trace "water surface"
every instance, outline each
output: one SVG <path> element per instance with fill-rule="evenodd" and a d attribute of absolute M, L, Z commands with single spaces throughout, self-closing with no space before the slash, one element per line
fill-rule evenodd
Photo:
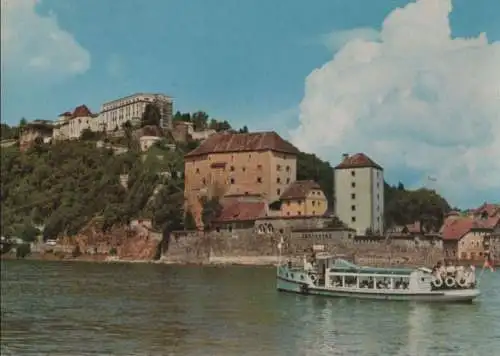
<path fill-rule="evenodd" d="M 1 355 L 284 355 L 409 355 L 414 356 L 454 355 L 500 355 L 500 272 L 485 271 L 481 281 L 482 296 L 474 304 L 448 305 L 377 301 L 363 301 L 306 296 L 278 293 L 275 289 L 274 269 L 251 267 L 186 267 L 144 264 L 107 264 L 68 262 L 2 261 L 1 310 Z"/>

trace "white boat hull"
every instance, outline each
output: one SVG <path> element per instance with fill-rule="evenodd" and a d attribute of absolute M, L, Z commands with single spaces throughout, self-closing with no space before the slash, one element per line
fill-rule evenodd
<path fill-rule="evenodd" d="M 277 287 L 278 291 L 290 292 L 308 295 L 318 295 L 330 297 L 342 297 L 360 299 L 385 300 L 404 301 L 437 302 L 471 302 L 480 295 L 480 291 L 476 289 L 443 290 L 426 292 L 413 292 L 406 290 L 379 290 L 364 288 L 337 288 L 333 287 L 329 288 L 314 286 L 308 284 L 286 279 L 278 276 Z"/>

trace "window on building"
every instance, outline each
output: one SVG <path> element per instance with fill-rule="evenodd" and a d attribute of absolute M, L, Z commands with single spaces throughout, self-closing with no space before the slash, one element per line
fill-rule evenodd
<path fill-rule="evenodd" d="M 298 200 L 298 204 L 301 205 L 302 204 L 302 200 Z"/>
<path fill-rule="evenodd" d="M 231 171 L 234 171 L 235 169 L 234 165 L 233 167 L 232 165 L 230 168 Z"/>
<path fill-rule="evenodd" d="M 281 190 L 279 189 L 277 189 L 277 195 L 280 195 L 281 194 Z"/>
<path fill-rule="evenodd" d="M 260 163 L 258 166 L 257 164 L 257 169 L 260 170 L 262 170 L 262 166 Z"/>
<path fill-rule="evenodd" d="M 287 178 L 286 181 L 287 184 L 291 183 L 290 182 L 290 178 Z"/>
<path fill-rule="evenodd" d="M 257 181 L 258 183 L 262 183 L 262 178 L 261 177 L 257 177 Z"/>
<path fill-rule="evenodd" d="M 206 183 L 206 179 L 204 178 L 202 178 L 202 184 L 205 185 Z"/>
<path fill-rule="evenodd" d="M 356 183 L 355 182 L 351 182 L 351 187 L 354 188 L 356 187 Z"/>
<path fill-rule="evenodd" d="M 199 168 L 196 168 L 196 173 L 200 173 L 200 172 Z"/>
<path fill-rule="evenodd" d="M 242 167 L 242 171 L 245 172 L 246 171 L 246 167 Z"/>
<path fill-rule="evenodd" d="M 302 215 L 302 212 L 300 211 L 297 212 L 298 215 Z"/>
<path fill-rule="evenodd" d="M 235 179 L 233 178 L 231 178 L 230 181 L 231 184 L 234 184 L 235 183 Z"/>
<path fill-rule="evenodd" d="M 312 202 L 312 206 L 315 206 L 316 205 L 316 201 L 313 200 Z"/>
<path fill-rule="evenodd" d="M 351 217 L 351 222 L 356 222 L 356 217 L 354 216 Z"/>
<path fill-rule="evenodd" d="M 351 194 L 351 199 L 356 199 L 356 194 L 354 193 Z"/>
<path fill-rule="evenodd" d="M 312 213 L 314 215 L 317 213 L 313 210 Z"/>
<path fill-rule="evenodd" d="M 351 209 L 352 211 L 356 211 L 356 206 L 355 205 L 351 205 Z"/>
<path fill-rule="evenodd" d="M 286 172 L 290 172 L 290 166 L 286 166 Z"/>
<path fill-rule="evenodd" d="M 351 176 L 353 176 L 353 178 L 356 174 L 356 173 L 353 169 L 351 172 Z"/>
<path fill-rule="evenodd" d="M 281 171 L 281 165 L 278 164 L 276 167 L 277 171 Z"/>
<path fill-rule="evenodd" d="M 278 184 L 281 183 L 281 179 L 278 177 L 276 181 Z"/>

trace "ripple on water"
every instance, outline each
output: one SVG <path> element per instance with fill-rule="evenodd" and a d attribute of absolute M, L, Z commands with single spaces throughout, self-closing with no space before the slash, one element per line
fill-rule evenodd
<path fill-rule="evenodd" d="M 64 262 L 2 261 L 1 354 L 101 355 L 106 354 L 135 355 L 312 355 L 433 355 L 497 355 L 500 345 L 500 273 L 484 273 L 481 283 L 483 293 L 478 302 L 470 305 L 441 305 L 320 298 L 279 293 L 275 291 L 274 268 L 233 267 L 225 268 L 178 267 L 161 265 L 72 263 Z"/>

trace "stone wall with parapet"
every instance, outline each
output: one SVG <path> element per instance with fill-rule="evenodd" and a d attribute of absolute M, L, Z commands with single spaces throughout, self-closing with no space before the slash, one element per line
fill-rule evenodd
<path fill-rule="evenodd" d="M 329 219 L 321 217 L 315 218 L 268 218 L 258 219 L 254 224 L 234 224 L 231 229 L 222 229 L 208 233 L 194 231 L 190 232 L 182 231 L 172 233 L 168 249 L 164 254 L 163 260 L 173 263 L 206 263 L 212 258 L 226 259 L 244 257 L 275 256 L 279 253 L 277 246 L 282 238 L 284 242 L 282 253 L 286 258 L 294 258 L 301 257 L 313 248 L 334 254 L 362 257 L 366 263 L 371 265 L 384 264 L 426 264 L 430 261 L 436 261 L 442 258 L 442 249 L 425 246 L 416 247 L 411 244 L 402 244 L 399 240 L 395 242 L 389 238 L 377 237 L 357 239 L 352 230 L 341 228 L 330 228 L 325 226 Z"/>

